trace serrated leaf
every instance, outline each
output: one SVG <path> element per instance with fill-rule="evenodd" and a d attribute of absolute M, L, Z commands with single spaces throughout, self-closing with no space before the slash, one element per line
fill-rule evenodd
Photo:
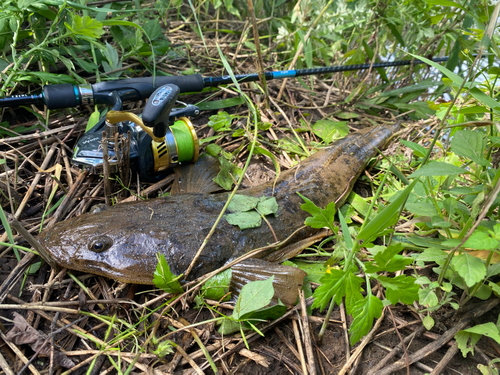
<path fill-rule="evenodd" d="M 301 209 L 307 212 L 313 216 L 306 218 L 305 224 L 313 228 L 319 229 L 325 227 L 332 229 L 336 210 L 334 202 L 329 203 L 325 209 L 322 209 L 316 206 L 312 201 L 298 193 L 297 194 L 307 203 L 301 204 Z"/>
<path fill-rule="evenodd" d="M 496 325 L 491 322 L 480 324 L 475 326 L 458 332 L 455 336 L 459 347 L 462 351 L 464 358 L 469 351 L 473 353 L 473 349 L 475 345 L 481 336 L 485 336 L 496 341 L 500 345 L 500 332 Z M 467 344 L 469 337 L 471 340 L 470 344 Z"/>
<path fill-rule="evenodd" d="M 454 268 L 457 272 L 464 280 L 467 286 L 471 287 L 484 278 L 486 274 L 486 267 L 483 261 L 465 252 L 461 254 L 456 256 L 452 260 L 452 264 Z"/>
<path fill-rule="evenodd" d="M 283 265 L 287 265 L 299 268 L 307 273 L 307 277 L 309 281 L 320 284 L 321 283 L 320 279 L 324 276 L 327 269 L 323 262 L 317 263 L 311 263 L 295 260 L 293 262 L 289 260 L 282 263 Z"/>
<path fill-rule="evenodd" d="M 262 219 L 260 214 L 254 211 L 250 211 L 248 212 L 240 212 L 228 214 L 223 216 L 227 221 L 230 225 L 237 225 L 241 230 L 260 227 L 262 223 Z"/>
<path fill-rule="evenodd" d="M 470 173 L 464 169 L 448 163 L 435 161 L 431 161 L 410 175 L 409 178 L 414 178 L 424 176 L 422 177 L 445 176 L 456 175 L 466 173 Z"/>
<path fill-rule="evenodd" d="M 391 301 L 392 304 L 395 305 L 399 302 L 406 304 L 411 304 L 419 298 L 418 293 L 419 289 L 420 289 L 419 285 L 415 283 L 415 278 L 410 276 L 401 275 L 396 277 L 377 276 L 377 280 L 386 288 L 386 298 Z"/>
<path fill-rule="evenodd" d="M 398 244 L 392 244 L 384 249 L 380 251 L 379 251 L 374 255 L 374 259 L 376 262 L 378 266 L 382 267 L 386 266 L 389 262 L 395 255 L 400 253 L 404 248 L 402 244 L 400 243 L 396 243 Z"/>
<path fill-rule="evenodd" d="M 176 293 L 183 292 L 182 286 L 178 280 L 179 280 L 182 275 L 178 276 L 175 275 L 171 272 L 164 255 L 162 254 L 157 254 L 158 262 L 156 270 L 154 276 L 153 282 L 156 287 L 161 289 L 167 293 Z"/>
<path fill-rule="evenodd" d="M 375 296 L 369 295 L 367 298 L 359 300 L 355 303 L 352 313 L 354 319 L 349 330 L 351 335 L 350 339 L 351 347 L 355 344 L 365 335 L 369 332 L 373 325 L 373 320 L 380 317 L 383 309 L 383 302 Z"/>
<path fill-rule="evenodd" d="M 269 215 L 278 213 L 277 212 L 279 207 L 275 197 L 261 197 L 259 201 L 257 206 L 257 210 L 260 214 L 265 215 Z"/>
<path fill-rule="evenodd" d="M 72 15 L 72 23 L 71 27 L 67 22 L 65 25 L 73 34 L 91 38 L 96 39 L 100 37 L 104 32 L 102 23 L 88 16 L 81 17 L 77 15 Z"/>
<path fill-rule="evenodd" d="M 451 151 L 460 156 L 469 158 L 474 162 L 482 166 L 489 166 L 491 162 L 484 158 L 484 151 L 486 142 L 485 135 L 477 131 L 467 130 L 461 130 L 456 132 L 453 136 L 451 143 Z"/>
<path fill-rule="evenodd" d="M 417 256 L 417 262 L 434 262 L 438 264 L 438 265 L 442 265 L 446 260 L 447 256 L 447 253 L 440 249 L 431 247 L 432 248 L 427 248 L 421 253 Z"/>
<path fill-rule="evenodd" d="M 240 194 L 235 194 L 232 199 L 228 206 L 228 210 L 232 212 L 244 212 L 249 211 L 257 207 L 257 205 L 259 202 L 259 198 L 244 195 Z"/>
<path fill-rule="evenodd" d="M 233 117 L 226 112 L 225 111 L 221 111 L 215 115 L 210 116 L 209 121 L 207 125 L 213 128 L 215 132 L 216 131 L 229 130 L 232 120 Z"/>
<path fill-rule="evenodd" d="M 274 295 L 274 291 L 273 284 L 274 276 L 272 276 L 266 280 L 259 280 L 248 283 L 242 287 L 232 318 L 237 319 L 243 319 L 245 315 L 265 307 L 270 303 L 272 298 Z"/>
<path fill-rule="evenodd" d="M 321 311 L 325 308 L 332 298 L 337 304 L 341 303 L 343 297 L 346 296 L 346 308 L 349 314 L 350 313 L 356 301 L 363 298 L 360 289 L 364 280 L 350 271 L 339 270 L 335 269 L 329 269 L 321 279 L 321 285 L 315 290 L 314 295 L 315 299 L 312 306 L 314 308 L 320 308 Z"/>

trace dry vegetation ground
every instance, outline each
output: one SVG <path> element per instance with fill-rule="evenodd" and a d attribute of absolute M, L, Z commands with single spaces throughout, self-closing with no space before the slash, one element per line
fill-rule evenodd
<path fill-rule="evenodd" d="M 195 310 L 193 297 L 182 299 L 165 311 L 163 305 L 168 297 L 160 291 L 144 286 L 124 285 L 103 277 L 76 273 L 74 279 L 64 270 L 53 269 L 44 263 L 39 271 L 23 279 L 29 262 L 39 259 L 20 250 L 21 263 L 17 259 L 11 247 L 0 250 L 0 356 L 1 374 L 39 373 L 110 374 L 117 373 L 111 359 L 124 371 L 133 362 L 132 373 L 162 374 L 211 372 L 209 364 L 195 338 L 201 341 L 213 359 L 220 373 L 284 374 L 304 372 L 322 374 L 353 373 L 404 374 L 438 373 L 440 366 L 443 374 L 479 374 L 476 366 L 500 355 L 497 344 L 483 337 L 474 356 L 463 359 L 453 340 L 453 333 L 466 326 L 496 320 L 498 299 L 494 298 L 486 302 L 472 301 L 464 313 L 442 312 L 434 329 L 429 332 L 423 328 L 421 317 L 414 309 L 400 305 L 387 309 L 371 333 L 369 343 L 351 348 L 346 340 L 349 321 L 342 308 L 336 306 L 322 343 L 315 341 L 325 316 L 317 310 L 308 318 L 299 304 L 277 321 L 260 325 L 265 337 L 253 333 L 246 336 L 251 350 L 246 349 L 240 335 L 221 337 L 213 323 L 199 325 L 193 330 L 179 331 L 168 336 L 179 345 L 175 353 L 161 358 L 152 353 L 155 345 L 143 346 L 154 328 L 156 337 L 161 337 L 184 325 L 202 322 L 215 317 L 211 310 Z M 83 132 L 91 109 L 83 107 L 77 111 L 64 110 L 51 114 L 48 131 L 35 133 L 28 132 L 2 139 L 0 148 L 10 160 L 20 159 L 13 174 L 14 164 L 10 162 L 8 171 L 1 174 L 2 191 L 13 200 L 3 200 L 4 211 L 13 213 L 29 232 L 37 235 L 54 181 L 51 173 L 39 172 L 57 165 L 62 165 L 61 184 L 52 203 L 57 202 L 67 189 L 67 199 L 43 220 L 45 229 L 57 222 L 87 212 L 91 206 L 105 201 L 102 176 L 87 174 L 71 166 L 72 147 Z M 265 109 L 264 99 L 252 84 L 242 84 L 243 88 L 261 111 L 264 120 L 274 126 L 260 134 L 271 141 L 289 136 L 290 125 L 296 127 L 307 112 L 309 123 L 342 110 L 358 114 L 348 125 L 354 129 L 394 120 L 400 114 L 383 111 L 377 117 L 341 103 L 361 79 L 373 80 L 372 72 L 361 72 L 357 75 L 313 78 L 314 91 L 308 90 L 296 80 L 288 81 L 283 96 L 277 99 L 282 81 L 268 82 L 270 96 L 274 101 L 271 111 Z M 213 60 L 207 59 L 202 42 L 191 29 L 192 24 L 172 23 L 166 27 L 172 45 L 180 45 L 187 56 L 173 60 L 159 61 L 157 69 L 174 74 L 194 66 L 203 68 L 204 75 L 223 75 L 222 67 L 211 63 L 219 60 L 215 42 L 220 45 L 236 73 L 255 71 L 255 62 L 237 34 L 205 34 L 208 50 Z M 112 186 L 112 198 L 118 202 L 135 199 L 133 194 L 153 198 L 169 191 L 172 177 L 156 184 L 139 183 L 133 175 L 127 191 L 115 182 Z M 244 181 L 246 187 L 274 179 L 274 166 L 268 159 L 255 156 Z M 13 125 L 31 125 L 37 122 L 29 112 L 18 109 L 7 109 L 2 117 Z M 406 123 L 414 132 L 406 131 L 402 137 L 427 137 L 434 122 Z M 201 139 L 213 135 L 213 131 L 206 126 L 210 112 L 193 119 Z M 278 158 L 282 171 L 290 168 L 294 157 L 281 149 L 269 147 Z M 246 139 L 227 136 L 217 142 L 224 148 L 233 151 Z M 21 331 L 9 341 L 6 336 L 13 327 L 13 319 L 16 312 L 23 316 L 28 324 L 19 323 L 15 326 Z M 220 20 L 217 27 L 244 30 L 245 22 L 226 23 Z M 223 89 L 211 100 L 232 97 L 237 94 L 231 89 Z M 115 317 L 115 328 L 108 331 L 108 325 L 97 316 Z M 195 103 L 207 95 L 199 94 L 180 98 L 186 102 Z M 126 108 L 139 114 L 144 103 L 128 103 Z M 72 368 L 61 368 L 59 364 L 72 364 L 57 357 L 61 350 L 73 364 Z M 104 351 L 105 343 L 120 337 L 113 347 L 121 350 Z M 122 69 L 138 69 L 140 65 L 131 58 Z M 226 303 L 216 308 L 223 313 L 229 314 L 233 305 Z M 241 166 L 245 161 L 248 153 L 243 149 L 236 159 Z M 360 192 L 370 191 L 369 186 L 360 181 L 355 188 Z M 248 108 L 241 106 L 228 111 L 244 115 Z M 302 133 L 305 145 L 310 145 L 314 135 Z M 144 313 L 156 308 L 156 312 L 143 321 Z M 356 358 L 352 366 L 344 367 L 353 354 Z M 271 63 L 276 57 L 271 53 L 264 58 Z M 421 273 L 431 277 L 431 269 L 421 269 Z M 131 336 L 121 336 L 128 328 Z M 311 335 L 304 335 L 306 324 Z M 413 364 L 405 369 L 408 358 Z M 27 246 L 18 235 L 18 243 Z M 392 350 L 401 347 L 402 340 L 405 350 Z M 332 85 L 333 81 L 340 83 L 338 88 Z M 391 74 L 403 74 L 395 69 Z"/>

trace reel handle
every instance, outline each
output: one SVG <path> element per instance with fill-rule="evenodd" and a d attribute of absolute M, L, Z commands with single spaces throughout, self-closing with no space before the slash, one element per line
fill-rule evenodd
<path fill-rule="evenodd" d="M 180 92 L 179 87 L 173 84 L 165 84 L 154 91 L 145 105 L 142 116 L 143 123 L 148 127 L 153 129 L 153 133 L 155 137 L 161 138 L 165 137 L 170 122 L 169 120 L 169 116 L 175 104 Z"/>

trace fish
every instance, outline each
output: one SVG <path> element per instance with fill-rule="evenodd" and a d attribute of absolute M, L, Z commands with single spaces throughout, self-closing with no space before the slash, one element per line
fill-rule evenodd
<path fill-rule="evenodd" d="M 152 284 L 157 264 L 157 253 L 163 254 L 172 272 L 176 275 L 184 274 L 216 220 L 228 198 L 229 193 L 191 193 L 187 192 L 144 201 L 119 204 L 95 214 L 84 214 L 57 224 L 39 234 L 38 239 L 55 263 L 65 268 L 104 276 L 118 281 L 137 284 Z M 318 230 L 303 225 L 309 214 L 300 208 L 304 201 L 297 192 L 321 207 L 335 201 L 338 208 L 345 201 L 355 182 L 371 158 L 377 155 L 377 150 L 383 149 L 390 138 L 399 128 L 399 124 L 388 124 L 355 132 L 321 149 L 301 162 L 294 168 L 282 173 L 276 181 L 238 191 L 238 194 L 255 197 L 275 197 L 278 204 L 277 216 L 267 216 L 269 225 L 264 224 L 260 227 L 242 230 L 222 219 L 215 230 L 186 280 L 193 280 L 219 268 L 228 262 L 254 249 L 265 247 L 278 241 L 282 241 L 294 233 L 293 241 L 306 239 Z M 293 304 L 305 273 L 297 268 L 269 262 L 263 259 L 249 259 L 233 268 L 233 278 L 240 280 L 263 279 L 275 275 L 273 287 L 282 289 L 280 298 L 285 303 Z"/>

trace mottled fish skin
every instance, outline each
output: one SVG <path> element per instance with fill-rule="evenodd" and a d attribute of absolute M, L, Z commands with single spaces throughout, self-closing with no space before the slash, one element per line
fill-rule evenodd
<path fill-rule="evenodd" d="M 101 275 L 124 282 L 151 285 L 157 261 L 156 254 L 163 253 L 171 269 L 177 275 L 184 273 L 218 216 L 228 197 L 228 193 L 213 194 L 184 194 L 138 202 L 119 204 L 97 214 L 85 214 L 58 224 L 40 234 L 39 239 L 58 264 L 69 269 Z M 277 217 L 267 217 L 279 241 L 285 239 L 302 226 L 308 214 L 299 208 L 304 201 L 296 193 L 300 193 L 322 207 L 341 198 L 338 207 L 347 196 L 355 181 L 371 158 L 376 155 L 376 149 L 383 149 L 388 139 L 398 128 L 398 124 L 368 129 L 352 134 L 317 152 L 294 168 L 282 174 L 276 184 L 274 192 L 279 208 Z M 241 231 L 238 227 L 230 225 L 223 218 L 209 241 L 188 279 L 194 279 L 218 268 L 229 260 L 249 251 L 276 242 L 267 224 L 257 228 Z M 256 187 L 240 191 L 237 193 L 257 197 L 273 195 L 273 182 Z M 297 241 L 312 234 L 314 230 L 306 227 L 295 236 Z"/>

